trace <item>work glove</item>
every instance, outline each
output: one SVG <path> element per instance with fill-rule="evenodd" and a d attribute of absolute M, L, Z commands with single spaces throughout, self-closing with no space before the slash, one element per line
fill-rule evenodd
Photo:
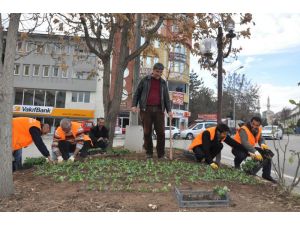
<path fill-rule="evenodd" d="M 74 162 L 75 158 L 73 154 L 72 156 L 69 157 L 68 161 L 70 162 Z"/>
<path fill-rule="evenodd" d="M 58 156 L 57 158 L 57 162 L 60 163 L 64 162 L 63 161 L 63 157 L 62 156 Z"/>
<path fill-rule="evenodd" d="M 255 159 L 259 161 L 262 161 L 263 159 L 261 154 L 257 151 L 255 151 L 254 156 Z"/>
<path fill-rule="evenodd" d="M 51 164 L 53 164 L 53 161 L 50 156 L 46 158 L 46 163 Z"/>
<path fill-rule="evenodd" d="M 261 144 L 261 148 L 264 150 L 265 150 L 269 149 L 268 145 L 265 144 Z"/>
<path fill-rule="evenodd" d="M 213 163 L 210 164 L 210 165 L 213 170 L 217 170 L 219 168 L 217 164 L 213 162 Z"/>

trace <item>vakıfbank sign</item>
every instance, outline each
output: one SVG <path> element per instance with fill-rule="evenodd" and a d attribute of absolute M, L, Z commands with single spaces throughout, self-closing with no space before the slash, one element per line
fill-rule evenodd
<path fill-rule="evenodd" d="M 49 107 L 45 106 L 41 106 L 21 105 L 14 105 L 13 108 L 13 113 L 18 114 L 29 114 L 37 116 L 39 115 L 42 116 L 62 117 L 79 118 L 94 118 L 94 110 L 71 109 L 59 108 Z"/>
<path fill-rule="evenodd" d="M 46 114 L 51 114 L 53 109 L 53 107 L 37 106 L 21 105 L 14 105 L 13 108 L 13 112 L 22 113 L 29 113 Z"/>

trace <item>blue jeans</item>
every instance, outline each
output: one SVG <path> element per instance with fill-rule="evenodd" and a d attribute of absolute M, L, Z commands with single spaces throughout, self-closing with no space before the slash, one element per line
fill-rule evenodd
<path fill-rule="evenodd" d="M 13 159 L 14 157 L 12 164 L 12 170 L 14 171 L 18 170 L 22 168 L 22 149 L 17 149 L 19 150 L 15 150 L 13 153 Z"/>

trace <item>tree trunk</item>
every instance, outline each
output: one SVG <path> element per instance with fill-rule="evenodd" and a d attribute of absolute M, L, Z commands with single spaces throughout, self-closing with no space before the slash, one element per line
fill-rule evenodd
<path fill-rule="evenodd" d="M 0 129 L 0 193 L 0 197 L 4 197 L 9 195 L 14 192 L 12 171 L 12 149 L 11 142 L 12 130 L 11 123 L 12 119 L 13 99 L 13 76 L 16 47 L 19 23 L 21 14 L 20 13 L 16 14 L 10 14 L 9 25 L 6 41 L 6 46 L 5 51 L 3 48 L 5 58 L 4 59 L 4 64 L 0 63 Z"/>

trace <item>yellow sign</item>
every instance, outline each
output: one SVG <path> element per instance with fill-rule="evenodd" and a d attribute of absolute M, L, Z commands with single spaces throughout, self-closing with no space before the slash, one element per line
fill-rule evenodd
<path fill-rule="evenodd" d="M 94 110 L 71 109 L 59 108 L 48 107 L 40 106 L 20 105 L 14 105 L 13 108 L 13 113 L 16 114 L 30 114 L 36 116 L 45 116 L 60 117 L 81 118 L 94 118 Z"/>

